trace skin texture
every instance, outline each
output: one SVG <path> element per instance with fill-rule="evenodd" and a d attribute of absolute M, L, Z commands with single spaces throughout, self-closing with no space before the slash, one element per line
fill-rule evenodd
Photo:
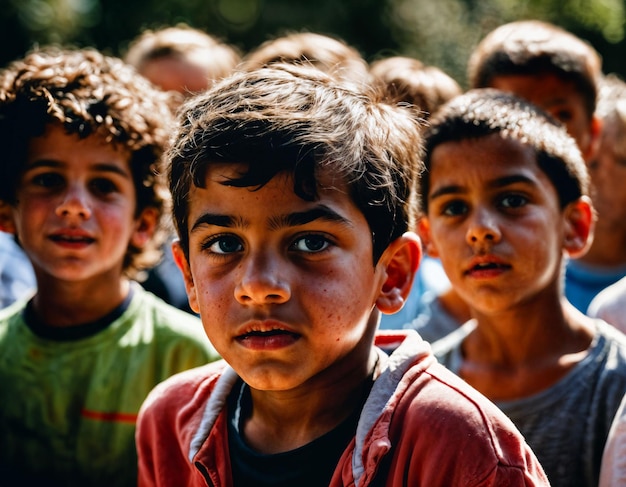
<path fill-rule="evenodd" d="M 306 202 L 294 194 L 291 176 L 280 173 L 259 190 L 224 186 L 222 182 L 236 174 L 239 166 L 222 164 L 208 168 L 205 188 L 192 188 L 190 195 L 189 225 L 190 243 L 188 262 L 180 246 L 174 244 L 174 256 L 183 273 L 192 310 L 200 313 L 207 335 L 218 351 L 250 386 L 253 400 L 253 414 L 246 422 L 244 432 L 247 441 L 259 451 L 270 453 L 296 448 L 327 432 L 348 416 L 358 402 L 359 392 L 373 367 L 372 342 L 380 312 L 396 312 L 408 294 L 420 255 L 419 242 L 415 235 L 407 234 L 392 242 L 374 267 L 372 259 L 372 244 L 367 221 L 345 192 L 337 189 L 321 189 L 318 201 Z"/>
<path fill-rule="evenodd" d="M 538 166 L 533 151 L 519 142 L 495 134 L 475 139 L 443 143 L 434 149 L 431 161 L 428 215 L 420 221 L 420 233 L 430 255 L 439 256 L 455 290 L 470 305 L 478 326 L 465 340 L 462 346 L 464 360 L 460 375 L 490 399 L 510 399 L 522 397 L 544 389 L 564 375 L 586 352 L 592 337 L 592 327 L 587 319 L 561 300 L 561 267 L 564 254 L 575 256 L 587 248 L 592 221 L 592 212 L 588 198 L 583 197 L 561 209 L 555 187 Z"/>
<path fill-rule="evenodd" d="M 19 182 L 17 193 L 17 204 L 13 207 L 3 206 L 3 221 L 10 222 L 7 229 L 16 232 L 25 251 L 32 262 L 40 291 L 35 297 L 35 309 L 50 325 L 65 326 L 84 323 L 102 316 L 120 304 L 128 291 L 128 282 L 123 277 L 123 260 L 130 241 L 141 247 L 151 236 L 157 221 L 156 210 L 147 210 L 135 218 L 136 196 L 129 165 L 130 153 L 116 148 L 96 135 L 81 140 L 77 135 L 68 135 L 60 125 L 49 125 L 44 135 L 31 139 L 25 161 L 25 170 Z"/>
<path fill-rule="evenodd" d="M 165 91 L 174 91 L 179 92 L 186 96 L 192 95 L 208 88 L 211 84 L 209 73 L 209 68 L 202 64 L 206 64 L 206 60 L 200 59 L 194 59 L 194 57 L 200 58 L 199 54 L 190 53 L 187 59 L 171 56 L 166 56 L 153 59 L 145 62 L 141 70 L 141 74 Z"/>

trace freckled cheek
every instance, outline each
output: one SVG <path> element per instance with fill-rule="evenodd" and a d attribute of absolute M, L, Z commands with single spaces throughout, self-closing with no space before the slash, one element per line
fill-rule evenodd
<path fill-rule="evenodd" d="M 320 285 L 315 293 L 309 295 L 309 303 L 313 308 L 313 312 L 319 316 L 326 330 L 329 335 L 335 335 L 338 337 L 344 335 L 346 326 L 351 326 L 355 323 L 363 318 L 363 311 L 369 308 L 369 302 L 365 302 L 365 289 L 361 289 L 358 283 L 353 280 L 333 283 L 324 285 Z"/>

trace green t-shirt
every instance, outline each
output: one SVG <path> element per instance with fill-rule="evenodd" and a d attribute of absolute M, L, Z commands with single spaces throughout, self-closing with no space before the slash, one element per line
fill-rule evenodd
<path fill-rule="evenodd" d="M 126 310 L 103 329 L 88 337 L 69 340 L 52 340 L 36 335 L 24 322 L 25 302 L 16 303 L 0 312 L 0 485 L 8 485 L 87 486 L 135 486 L 137 463 L 134 439 L 136 417 L 143 400 L 155 385 L 173 374 L 218 359 L 217 354 L 204 333 L 201 322 L 197 317 L 174 308 L 135 285 L 133 296 Z"/>

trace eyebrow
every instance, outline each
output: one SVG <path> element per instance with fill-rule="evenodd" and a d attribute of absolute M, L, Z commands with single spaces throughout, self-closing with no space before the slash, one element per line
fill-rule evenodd
<path fill-rule="evenodd" d="M 306 211 L 281 215 L 271 219 L 270 224 L 270 229 L 275 229 L 283 227 L 298 226 L 304 225 L 318 220 L 351 225 L 350 221 L 332 209 L 325 205 L 318 205 L 316 207 Z"/>
<path fill-rule="evenodd" d="M 531 185 L 537 187 L 537 181 L 520 174 L 513 174 L 515 175 L 505 176 L 489 182 L 488 187 L 495 189 L 506 187 L 515 184 L 519 184 L 519 183 Z M 456 185 L 451 185 L 447 186 L 444 186 L 433 192 L 429 197 L 431 200 L 444 195 L 463 193 L 464 191 L 463 187 Z"/>
<path fill-rule="evenodd" d="M 324 221 L 335 222 L 352 226 L 351 222 L 340 214 L 325 205 L 320 205 L 307 211 L 290 213 L 276 216 L 270 219 L 269 224 L 270 229 L 274 230 L 279 228 L 300 226 L 305 225 L 314 221 Z M 243 228 L 249 225 L 243 219 L 221 214 L 205 213 L 195 220 L 190 231 L 192 232 L 202 226 L 215 226 L 229 228 L 239 227 Z"/>

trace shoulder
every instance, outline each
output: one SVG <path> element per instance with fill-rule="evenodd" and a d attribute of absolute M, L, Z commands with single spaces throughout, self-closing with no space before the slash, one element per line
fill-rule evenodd
<path fill-rule="evenodd" d="M 160 468 L 167 470 L 173 465 L 184 465 L 188 463 L 182 459 L 187 457 L 192 440 L 202 422 L 203 415 L 216 385 L 226 366 L 226 362 L 218 361 L 173 375 L 159 384 L 148 394 L 139 411 L 137 422 L 136 440 L 141 469 L 150 471 L 156 464 L 161 463 Z M 146 467 L 151 463 L 153 467 Z"/>
<path fill-rule="evenodd" d="M 22 317 L 22 313 L 26 306 L 27 301 L 23 300 L 18 300 L 0 310 L 0 333 L 4 334 L 7 332 L 9 327 L 14 326 L 18 323 L 23 323 Z"/>
<path fill-rule="evenodd" d="M 509 418 L 489 400 L 439 363 L 433 363 L 416 377 L 407 376 L 409 384 L 402 400 L 398 402 L 392 421 L 400 443 L 411 441 L 404 448 L 410 448 L 411 456 L 422 464 L 420 468 L 433 478 L 439 475 L 436 470 L 441 469 L 448 470 L 449 485 L 498 485 L 498 480 L 529 477 L 545 481 L 542 468 L 521 434 Z M 423 457 L 437 458 L 439 463 L 436 467 L 431 461 L 418 460 Z M 480 480 L 491 479 L 491 483 L 482 484 Z M 456 453 L 451 455 L 451 444 Z M 515 485 L 532 485 L 517 482 Z M 462 452 L 472 452 L 468 456 Z"/>
<path fill-rule="evenodd" d="M 626 477 L 626 464 L 624 460 L 626 457 L 626 396 L 625 396 L 616 415 L 609 432 L 605 448 L 603 453 L 599 485 L 601 487 L 608 487 L 621 484 Z"/>
<path fill-rule="evenodd" d="M 143 326 L 149 328 L 157 339 L 161 338 L 170 339 L 178 337 L 185 338 L 195 341 L 199 339 L 203 341 L 207 340 L 200 318 L 196 316 L 181 310 L 167 303 L 160 298 L 138 286 L 135 286 L 134 295 L 130 308 L 137 313 L 137 320 L 142 322 Z"/>
<path fill-rule="evenodd" d="M 143 419 L 150 417 L 163 419 L 170 416 L 179 414 L 182 409 L 189 411 L 203 408 L 217 381 L 222 374 L 226 366 L 226 361 L 220 360 L 215 362 L 183 371 L 173 375 L 156 385 L 148 395 L 141 408 L 140 415 Z"/>
<path fill-rule="evenodd" d="M 160 368 L 161 372 L 167 376 L 179 371 L 201 365 L 218 359 L 219 355 L 205 334 L 201 320 L 197 317 L 174 307 L 136 285 L 135 293 L 126 314 L 121 319 L 126 321 L 124 336 L 125 343 L 143 351 L 144 356 L 159 357 L 156 363 Z"/>
<path fill-rule="evenodd" d="M 626 278 L 623 278 L 614 284 L 606 288 L 594 297 L 589 306 L 587 313 L 589 316 L 601 318 L 615 326 L 622 331 L 626 331 Z"/>

